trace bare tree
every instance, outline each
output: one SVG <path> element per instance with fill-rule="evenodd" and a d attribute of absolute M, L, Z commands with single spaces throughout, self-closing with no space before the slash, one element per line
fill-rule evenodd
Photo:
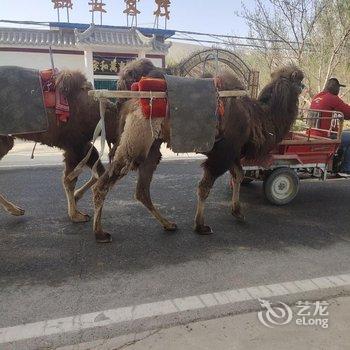
<path fill-rule="evenodd" d="M 256 49 L 259 57 L 264 59 L 270 71 L 282 63 L 292 62 L 304 69 L 309 89 L 306 98 L 307 100 L 324 87 L 325 82 L 334 74 L 340 74 L 342 78 L 346 78 L 346 67 L 349 63 L 350 23 L 350 2 L 346 0 L 255 0 L 252 9 L 242 3 L 243 10 L 241 15 L 246 21 L 250 29 L 250 36 L 268 41 L 259 42 L 259 48 Z"/>

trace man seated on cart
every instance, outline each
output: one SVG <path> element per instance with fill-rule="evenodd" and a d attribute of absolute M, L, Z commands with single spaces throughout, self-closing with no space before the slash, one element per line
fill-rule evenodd
<path fill-rule="evenodd" d="M 345 119 L 350 119 L 350 105 L 345 103 L 339 96 L 340 88 L 346 86 L 339 83 L 339 80 L 335 78 L 330 78 L 327 82 L 325 86 L 324 90 L 314 96 L 311 103 L 310 108 L 317 110 L 338 111 L 343 113 Z M 341 172 L 345 173 L 350 174 L 350 129 L 344 130 L 341 136 L 341 146 L 343 150 L 344 154 L 344 159 L 341 166 Z M 331 113 L 323 113 L 319 122 L 318 128 L 326 130 L 337 131 L 337 126 L 332 125 Z"/>

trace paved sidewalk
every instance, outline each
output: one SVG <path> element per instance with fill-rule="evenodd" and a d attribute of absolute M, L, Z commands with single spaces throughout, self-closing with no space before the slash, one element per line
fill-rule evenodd
<path fill-rule="evenodd" d="M 136 334 L 123 336 L 112 339 L 59 348 L 61 350 L 85 350 L 89 349 L 110 350 L 124 349 L 133 350 L 145 350 L 149 349 L 156 350 L 213 350 L 276 350 L 344 350 L 350 348 L 350 335 L 349 331 L 350 319 L 350 297 L 341 297 L 334 299 L 328 300 L 329 326 L 326 330 L 320 326 L 300 326 L 295 324 L 295 316 L 288 325 L 277 326 L 269 328 L 261 324 L 255 312 L 205 321 L 191 323 L 166 329 L 162 329 Z M 297 307 L 292 307 L 294 316 L 298 311 Z"/>
<path fill-rule="evenodd" d="M 18 167 L 35 166 L 49 166 L 62 164 L 63 158 L 63 151 L 57 148 L 47 146 L 39 144 L 36 145 L 33 159 L 30 158 L 34 147 L 34 142 L 16 140 L 14 148 L 1 160 L 0 167 L 10 167 L 14 166 Z M 204 156 L 193 153 L 181 154 L 176 154 L 166 148 L 165 144 L 163 144 L 161 150 L 164 160 L 188 159 L 199 158 L 204 158 Z M 106 146 L 103 158 L 104 163 L 108 161 L 108 147 Z M 100 150 L 99 138 L 96 142 L 96 148 Z"/>

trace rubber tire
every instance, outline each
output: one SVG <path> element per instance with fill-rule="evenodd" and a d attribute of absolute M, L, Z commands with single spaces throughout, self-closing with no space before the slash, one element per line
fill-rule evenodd
<path fill-rule="evenodd" d="M 295 171 L 289 168 L 277 168 L 270 173 L 265 179 L 263 183 L 263 188 L 264 194 L 267 200 L 272 204 L 280 206 L 285 205 L 291 202 L 296 196 L 299 190 L 300 181 Z M 287 197 L 283 198 L 279 198 L 274 195 L 273 190 L 274 181 L 282 176 L 287 177 L 289 181 L 289 185 L 291 186 L 291 193 Z"/>

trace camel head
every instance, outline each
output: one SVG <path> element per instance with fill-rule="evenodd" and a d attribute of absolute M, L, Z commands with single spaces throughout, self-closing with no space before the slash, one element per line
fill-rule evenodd
<path fill-rule="evenodd" d="M 118 85 L 118 90 L 130 90 L 131 86 L 134 82 L 138 82 L 143 76 L 147 76 L 150 72 L 155 70 L 156 68 L 150 60 L 146 59 L 137 59 L 139 60 L 132 61 L 126 64 L 121 71 L 119 76 Z"/>
<path fill-rule="evenodd" d="M 63 70 L 57 75 L 55 83 L 56 87 L 61 94 L 67 98 L 70 109 L 75 114 L 82 114 L 82 117 L 90 120 L 94 120 L 94 123 L 99 120 L 100 116 L 99 111 L 99 104 L 97 100 L 87 94 L 88 92 L 93 89 L 93 85 L 88 81 L 84 74 L 79 71 Z M 113 103 L 107 102 L 107 108 L 108 116 L 113 113 L 113 120 L 117 112 L 117 107 Z M 96 125 L 91 124 L 94 128 Z"/>
<path fill-rule="evenodd" d="M 304 88 L 305 87 L 302 82 L 304 75 L 302 71 L 294 65 L 286 66 L 276 71 L 271 74 L 271 82 L 264 87 L 260 93 L 258 99 L 260 103 L 268 109 L 267 112 L 275 129 L 275 141 L 280 142 L 289 130 L 297 117 L 299 104 L 299 96 Z"/>
<path fill-rule="evenodd" d="M 276 115 L 287 114 L 294 114 L 298 104 L 298 98 L 305 86 L 302 82 L 304 75 L 302 71 L 294 65 L 289 65 L 277 70 L 271 74 L 271 81 L 261 91 L 258 98 L 260 102 L 270 107 L 271 112 Z"/>
<path fill-rule="evenodd" d="M 88 95 L 88 91 L 93 89 L 92 83 L 88 82 L 84 74 L 79 71 L 62 70 L 56 78 L 55 84 L 60 93 L 64 96 L 69 100 L 77 100 L 82 98 L 87 99 Z"/>
<path fill-rule="evenodd" d="M 290 87 L 293 87 L 300 94 L 302 90 L 303 90 L 305 86 L 302 82 L 304 78 L 304 73 L 297 67 L 293 65 L 289 65 L 291 66 L 286 66 L 278 70 L 274 71 L 271 75 L 271 77 L 272 81 L 276 82 L 280 80 L 284 80 L 284 81 L 289 83 Z"/>

